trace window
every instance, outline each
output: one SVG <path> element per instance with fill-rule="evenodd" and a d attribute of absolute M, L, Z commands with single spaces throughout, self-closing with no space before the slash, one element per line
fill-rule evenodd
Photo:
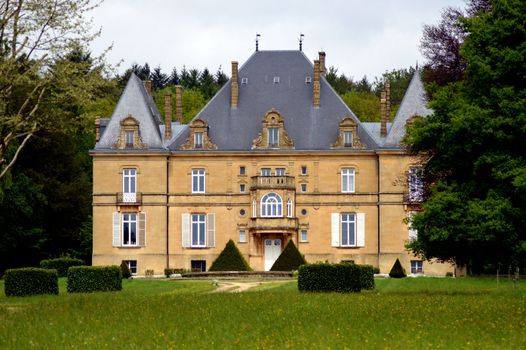
<path fill-rule="evenodd" d="M 241 216 L 245 216 L 246 212 L 246 210 L 244 209 L 240 209 L 239 214 Z"/>
<path fill-rule="evenodd" d="M 305 81 L 306 84 L 310 84 L 312 80 L 311 76 L 306 76 Z"/>
<path fill-rule="evenodd" d="M 301 192 L 307 192 L 307 184 L 303 184 L 305 183 L 301 184 Z"/>
<path fill-rule="evenodd" d="M 285 176 L 285 168 L 276 168 L 276 172 L 275 170 L 276 176 Z"/>
<path fill-rule="evenodd" d="M 242 79 L 241 77 L 241 83 L 242 85 L 246 85 L 248 83 L 248 79 L 247 77 L 243 77 Z"/>
<path fill-rule="evenodd" d="M 301 209 L 301 214 L 302 216 L 306 216 L 307 214 L 307 210 L 305 209 Z"/>
<path fill-rule="evenodd" d="M 262 197 L 261 202 L 261 217 L 282 217 L 282 199 L 278 194 L 274 193 L 268 193 Z"/>
<path fill-rule="evenodd" d="M 412 228 L 411 226 L 411 222 L 412 218 L 415 214 L 415 212 L 409 212 L 408 215 L 408 235 L 409 241 L 412 241 L 417 239 L 418 237 L 418 230 Z"/>
<path fill-rule="evenodd" d="M 349 213 L 341 214 L 341 246 L 356 246 L 355 235 L 355 231 L 356 223 L 355 214 Z"/>
<path fill-rule="evenodd" d="M 245 243 L 247 242 L 246 237 L 246 231 L 244 230 L 239 230 L 239 242 L 241 243 Z"/>
<path fill-rule="evenodd" d="M 269 168 L 262 168 L 261 171 L 261 176 L 271 176 L 271 169 Z"/>
<path fill-rule="evenodd" d="M 253 200 L 252 205 L 252 217 L 255 218 L 257 217 L 257 204 L 256 200 Z"/>
<path fill-rule="evenodd" d="M 343 134 L 344 143 L 344 147 L 352 147 L 353 140 L 352 139 L 352 132 L 350 131 L 344 131 Z"/>
<path fill-rule="evenodd" d="M 122 215 L 122 246 L 138 246 L 137 235 L 137 213 L 126 213 Z"/>
<path fill-rule="evenodd" d="M 423 274 L 423 262 L 419 260 L 411 260 L 411 274 Z"/>
<path fill-rule="evenodd" d="M 289 198 L 287 202 L 287 216 L 289 217 L 293 217 L 293 210 L 292 199 Z"/>
<path fill-rule="evenodd" d="M 268 128 L 268 146 L 271 147 L 278 147 L 279 145 L 279 129 L 277 128 Z"/>
<path fill-rule="evenodd" d="M 194 148 L 198 149 L 202 149 L 203 147 L 203 133 L 201 132 L 195 132 L 194 135 Z"/>
<path fill-rule="evenodd" d="M 307 230 L 303 229 L 300 232 L 300 242 L 307 242 L 308 240 L 308 235 Z"/>
<path fill-rule="evenodd" d="M 191 247 L 206 247 L 206 214 L 191 214 Z"/>
<path fill-rule="evenodd" d="M 240 184 L 240 193 L 244 193 L 245 191 L 246 185 L 244 184 Z"/>
<path fill-rule="evenodd" d="M 275 76 L 273 79 L 273 83 L 277 84 L 278 83 L 280 82 L 280 78 L 279 76 Z"/>
<path fill-rule="evenodd" d="M 240 166 L 239 169 L 239 175 L 244 175 L 246 174 L 246 170 L 245 166 Z"/>
<path fill-rule="evenodd" d="M 301 166 L 300 174 L 303 175 L 307 175 L 307 166 Z"/>
<path fill-rule="evenodd" d="M 412 167 L 409 169 L 408 180 L 408 198 L 410 202 L 421 202 L 423 199 L 423 192 L 424 186 L 423 188 L 422 173 L 422 168 L 418 167 Z"/>
<path fill-rule="evenodd" d="M 125 260 L 124 262 L 128 267 L 133 276 L 137 274 L 137 261 L 135 260 Z"/>
<path fill-rule="evenodd" d="M 344 193 L 348 193 L 355 192 L 355 170 L 351 168 L 343 168 L 341 171 L 341 191 Z"/>
<path fill-rule="evenodd" d="M 123 169 L 123 202 L 133 203 L 136 202 L 136 169 Z"/>
<path fill-rule="evenodd" d="M 206 270 L 206 260 L 191 260 L 191 271 L 194 272 L 205 272 Z"/>
<path fill-rule="evenodd" d="M 193 169 L 192 172 L 192 193 L 205 193 L 205 169 Z"/>
<path fill-rule="evenodd" d="M 132 131 L 126 131 L 125 134 L 125 147 L 129 148 L 133 148 L 134 146 L 134 132 Z"/>

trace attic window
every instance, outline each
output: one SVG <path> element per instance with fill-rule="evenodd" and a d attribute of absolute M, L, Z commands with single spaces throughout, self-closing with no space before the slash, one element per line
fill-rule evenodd
<path fill-rule="evenodd" d="M 278 83 L 280 82 L 280 78 L 279 76 L 275 76 L 273 79 L 273 83 L 277 84 Z"/>
<path fill-rule="evenodd" d="M 120 129 L 119 136 L 117 142 L 113 146 L 114 148 L 121 149 L 134 149 L 132 148 L 140 149 L 145 147 L 140 136 L 139 123 L 137 120 L 130 115 L 129 115 L 120 122 Z"/>
<path fill-rule="evenodd" d="M 339 129 L 338 136 L 335 143 L 331 144 L 331 148 L 336 149 L 348 148 L 355 149 L 361 149 L 366 148 L 361 142 L 357 132 L 357 128 L 358 126 L 354 120 L 349 116 L 343 118 L 339 125 Z"/>
<path fill-rule="evenodd" d="M 306 84 L 310 84 L 312 80 L 311 76 L 306 76 L 305 81 Z"/>
<path fill-rule="evenodd" d="M 243 85 L 247 85 L 248 81 L 248 78 L 247 77 L 243 77 L 241 80 L 241 84 Z"/>
<path fill-rule="evenodd" d="M 128 148 L 133 148 L 134 144 L 134 131 L 125 131 L 125 147 Z"/>

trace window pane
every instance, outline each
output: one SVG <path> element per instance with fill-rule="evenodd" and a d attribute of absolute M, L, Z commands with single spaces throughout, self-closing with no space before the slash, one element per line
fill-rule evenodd
<path fill-rule="evenodd" d="M 198 245 L 199 240 L 198 235 L 199 237 L 199 233 L 198 231 L 199 225 L 197 222 L 193 222 L 192 225 L 192 245 Z"/>
<path fill-rule="evenodd" d="M 350 244 L 348 242 L 348 227 L 347 222 L 343 222 L 343 219 L 342 221 L 342 245 L 346 246 L 346 245 Z"/>
<path fill-rule="evenodd" d="M 199 245 L 204 246 L 205 246 L 205 223 L 203 222 L 202 221 L 199 225 Z"/>

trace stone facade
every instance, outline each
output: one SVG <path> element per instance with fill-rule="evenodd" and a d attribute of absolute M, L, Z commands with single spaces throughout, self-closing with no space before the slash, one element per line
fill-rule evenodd
<path fill-rule="evenodd" d="M 404 247 L 412 234 L 404 219 L 419 207 L 418 203 L 408 201 L 408 177 L 411 167 L 418 166 L 418 161 L 408 155 L 399 147 L 382 148 L 380 135 L 372 137 L 350 110 L 334 117 L 334 128 L 326 138 L 324 149 L 296 146 L 306 141 L 290 135 L 300 122 L 289 117 L 295 112 L 282 113 L 279 105 L 267 109 L 267 113 L 254 112 L 252 121 L 260 134 L 253 133 L 242 149 L 228 149 L 229 138 L 214 132 L 224 104 L 236 108 L 246 97 L 243 85 L 231 84 L 236 91 L 233 95 L 228 86 L 223 100 L 220 92 L 188 126 L 172 122 L 170 139 L 162 140 L 164 147 L 148 148 L 146 142 L 136 149 L 104 147 L 111 141 L 104 139 L 121 133 L 108 128 L 120 128 L 112 119 L 127 120 L 119 115 L 130 111 L 124 107 L 135 100 L 139 84 L 136 77 L 132 77 L 111 119 L 103 123 L 107 129 L 101 131 L 101 140 L 91 153 L 93 158 L 93 265 L 120 264 L 123 260 L 131 264 L 135 273 L 143 276 L 148 269 L 162 275 L 164 268 L 208 269 L 230 239 L 234 241 L 253 269 L 266 271 L 289 240 L 293 240 L 308 262 L 327 261 L 332 262 L 349 261 L 378 267 L 381 273 L 388 273 L 398 257 L 407 271 L 422 272 L 427 275 L 442 275 L 453 270 L 452 265 L 423 262 L 409 254 Z M 306 103 L 321 110 L 330 100 L 318 91 L 327 84 L 319 71 L 313 80 L 322 79 Z M 139 128 L 148 123 L 161 129 L 162 123 L 156 113 L 136 121 Z M 159 136 L 146 127 L 136 132 L 140 140 L 154 140 Z M 345 131 L 352 132 L 353 144 L 346 148 L 342 138 Z M 277 144 L 270 145 L 268 127 L 277 129 Z M 203 147 L 195 147 L 195 133 L 203 133 Z M 240 78 L 247 74 L 249 85 L 253 80 L 251 70 L 239 71 Z M 207 114 L 207 108 L 216 113 Z M 300 79 L 305 83 L 305 74 Z M 149 101 L 145 94 L 144 103 Z"/>

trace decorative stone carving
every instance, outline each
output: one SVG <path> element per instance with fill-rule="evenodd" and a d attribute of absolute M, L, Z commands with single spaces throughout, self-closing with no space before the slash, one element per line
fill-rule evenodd
<path fill-rule="evenodd" d="M 349 116 L 343 118 L 339 125 L 339 133 L 335 143 L 334 142 L 331 146 L 332 149 L 345 149 L 349 148 L 354 149 L 364 149 L 365 147 L 361 142 L 357 132 L 357 125 L 351 117 Z M 352 143 L 346 143 L 345 137 L 345 133 L 351 133 L 352 137 Z"/>
<path fill-rule="evenodd" d="M 122 149 L 142 149 L 147 148 L 147 145 L 143 143 L 140 134 L 139 122 L 130 114 L 120 122 L 120 131 L 119 138 L 113 146 L 113 148 Z"/>
<path fill-rule="evenodd" d="M 277 110 L 273 108 L 265 114 L 262 123 L 262 129 L 258 136 L 253 140 L 252 149 L 290 149 L 294 148 L 294 144 L 293 140 L 289 136 L 285 129 L 284 125 L 284 121 L 281 115 Z M 269 136 L 269 129 L 277 129 L 277 135 L 277 143 L 270 143 Z"/>
<path fill-rule="evenodd" d="M 197 118 L 189 125 L 190 132 L 186 142 L 179 149 L 186 150 L 213 150 L 217 149 L 217 145 L 213 143 L 208 135 L 209 127 L 206 121 L 202 120 L 204 119 Z"/>

